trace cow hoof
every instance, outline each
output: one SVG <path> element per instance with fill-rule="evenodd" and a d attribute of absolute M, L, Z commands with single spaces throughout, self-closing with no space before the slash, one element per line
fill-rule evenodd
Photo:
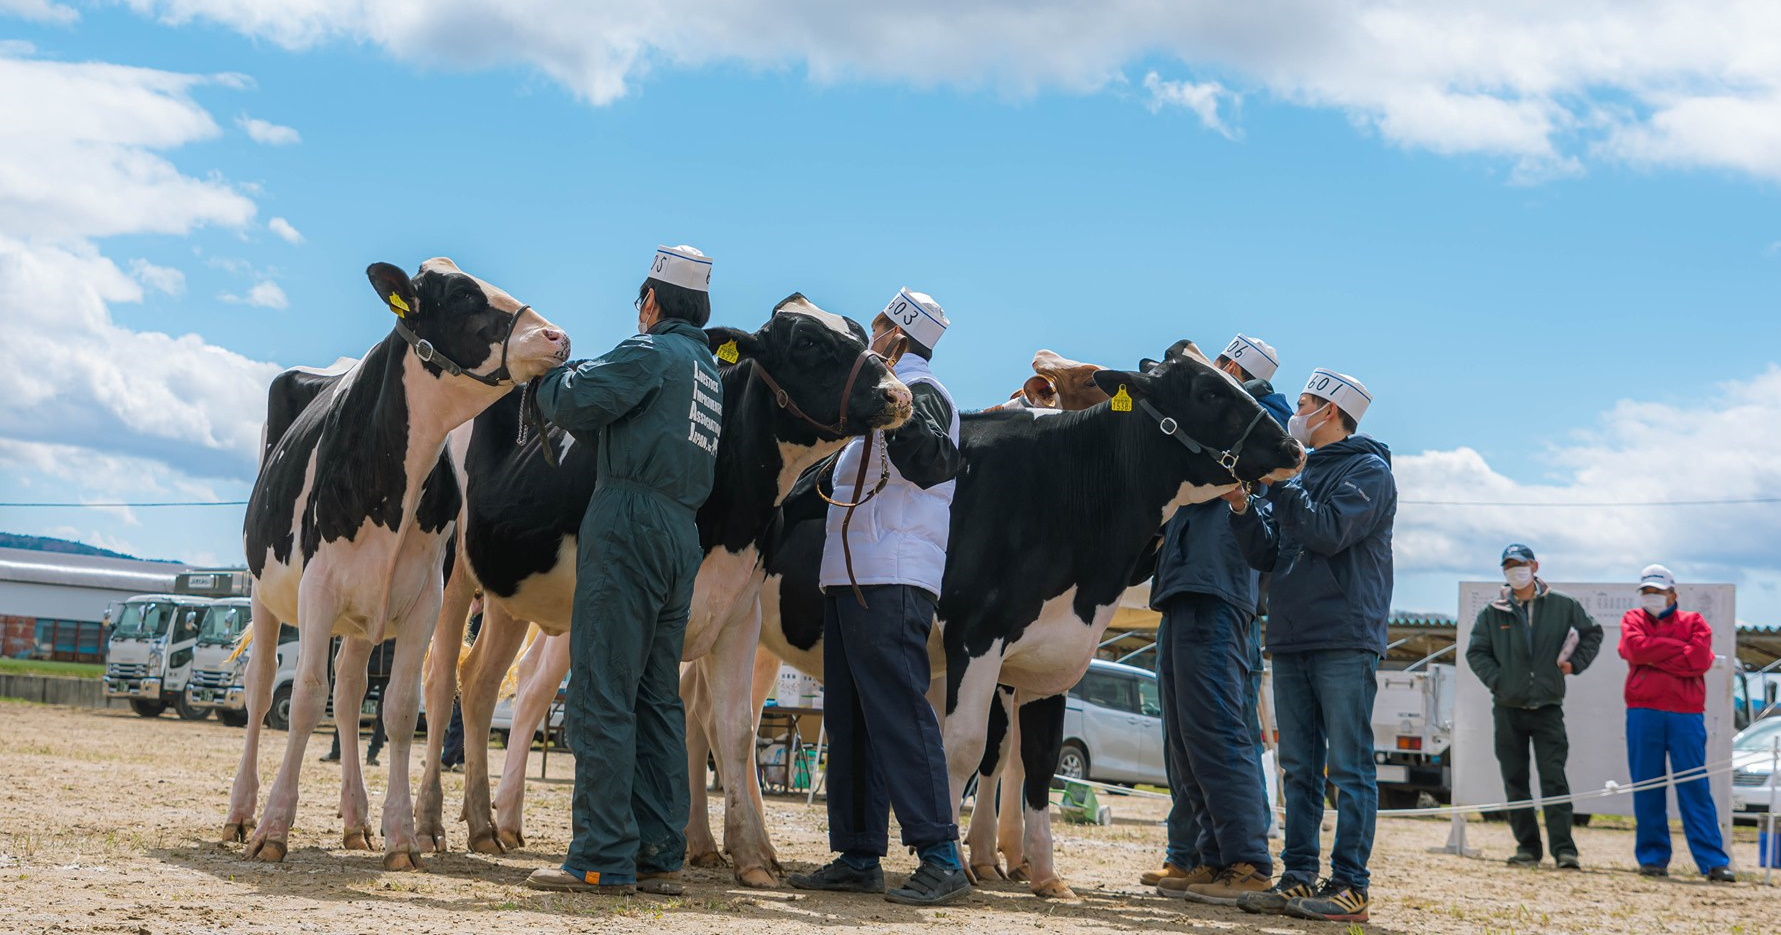
<path fill-rule="evenodd" d="M 1031 866 L 1029 861 L 1022 861 L 1019 865 L 1010 867 L 1006 874 L 1006 879 L 1018 882 L 1025 882 L 1031 880 Z"/>
<path fill-rule="evenodd" d="M 424 869 L 417 849 L 410 851 L 398 851 L 386 853 L 383 859 L 383 866 L 386 871 L 420 871 Z"/>
<path fill-rule="evenodd" d="M 722 854 L 713 850 L 690 857 L 686 862 L 692 866 L 705 869 L 720 868 L 726 865 Z"/>
<path fill-rule="evenodd" d="M 224 823 L 222 834 L 222 841 L 224 844 L 246 842 L 249 835 L 255 828 L 255 823 L 251 818 L 245 821 Z"/>
<path fill-rule="evenodd" d="M 346 831 L 343 836 L 343 848 L 347 850 L 373 850 L 373 846 L 369 830 L 361 828 Z"/>
<path fill-rule="evenodd" d="M 506 849 L 501 841 L 490 831 L 482 831 L 472 835 L 469 844 L 469 848 L 472 852 L 484 854 L 497 855 L 506 853 Z"/>
<path fill-rule="evenodd" d="M 997 880 L 1005 880 L 1009 879 L 1008 875 L 999 864 L 993 864 L 983 865 L 972 865 L 969 869 L 969 873 L 973 878 L 972 882 L 979 884 L 986 881 Z"/>
<path fill-rule="evenodd" d="M 779 887 L 779 881 L 774 875 L 764 868 L 760 867 L 750 867 L 736 870 L 735 877 L 737 882 L 749 888 L 766 889 Z"/>
<path fill-rule="evenodd" d="M 509 851 L 517 850 L 525 847 L 526 843 L 522 833 L 518 831 L 500 830 L 497 834 L 497 839 L 502 847 Z"/>
<path fill-rule="evenodd" d="M 423 850 L 430 849 L 433 853 L 442 854 L 448 852 L 448 842 L 443 830 L 436 830 L 419 835 Z"/>
<path fill-rule="evenodd" d="M 249 843 L 244 854 L 245 859 L 275 863 L 284 861 L 287 851 L 286 841 L 264 838 Z"/>
<path fill-rule="evenodd" d="M 1053 879 L 1041 884 L 1035 884 L 1032 888 L 1033 894 L 1042 898 L 1065 900 L 1077 900 L 1078 898 L 1071 888 L 1060 879 Z"/>

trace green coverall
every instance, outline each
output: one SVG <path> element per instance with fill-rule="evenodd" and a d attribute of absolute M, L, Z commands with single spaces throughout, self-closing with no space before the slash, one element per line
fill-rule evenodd
<path fill-rule="evenodd" d="M 543 378 L 536 392 L 542 414 L 584 443 L 598 445 L 598 481 L 580 528 L 565 727 L 576 765 L 573 798 L 573 840 L 562 868 L 593 884 L 634 884 L 638 874 L 676 871 L 683 864 L 689 804 L 684 711 L 678 692 L 680 659 L 701 550 L 694 516 L 711 491 L 721 417 L 721 386 L 704 331 L 682 320 L 665 320 L 599 358 L 558 366 Z"/>

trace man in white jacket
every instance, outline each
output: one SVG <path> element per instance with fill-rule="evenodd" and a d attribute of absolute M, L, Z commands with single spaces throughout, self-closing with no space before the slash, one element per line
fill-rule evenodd
<path fill-rule="evenodd" d="M 931 677 L 927 646 L 945 565 L 954 482 L 960 466 L 958 416 L 951 397 L 929 368 L 934 346 L 949 324 L 941 308 L 930 296 L 904 288 L 873 322 L 874 347 L 883 351 L 904 337 L 908 347 L 894 369 L 913 395 L 913 415 L 905 425 L 878 438 L 854 439 L 837 458 L 820 581 L 825 593 L 825 715 L 831 741 L 827 779 L 830 846 L 840 857 L 812 873 L 791 875 L 790 884 L 801 889 L 883 893 L 892 903 L 940 905 L 966 897 L 971 889 L 960 862 L 940 725 L 925 696 Z M 894 806 L 905 845 L 915 848 L 922 863 L 904 886 L 887 892 L 880 863 L 887 850 L 889 811 Z"/>

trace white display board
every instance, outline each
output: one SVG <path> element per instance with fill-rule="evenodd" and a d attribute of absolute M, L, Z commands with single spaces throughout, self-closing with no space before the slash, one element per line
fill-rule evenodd
<path fill-rule="evenodd" d="M 1612 584 L 1551 582 L 1552 587 L 1577 599 L 1605 631 L 1599 654 L 1583 674 L 1568 678 L 1564 712 L 1569 742 L 1568 777 L 1572 793 L 1598 790 L 1611 780 L 1623 785 L 1631 783 L 1626 753 L 1624 687 L 1628 666 L 1618 653 L 1621 617 L 1637 603 L 1638 587 L 1629 583 Z M 1453 802 L 1467 806 L 1506 801 L 1494 747 L 1493 703 L 1489 692 L 1464 661 L 1470 632 L 1480 610 L 1499 596 L 1502 582 L 1461 582 L 1456 647 L 1459 684 L 1456 716 Z M 1714 652 L 1720 657 L 1706 676 L 1705 722 L 1708 735 L 1706 761 L 1709 765 L 1729 761 L 1735 729 L 1732 704 L 1736 630 L 1735 587 L 1727 584 L 1678 584 L 1679 608 L 1702 614 L 1713 629 Z M 1633 795 L 1625 794 L 1588 800 L 1575 806 L 1580 813 L 1632 815 Z M 1711 777 L 1711 786 L 1726 840 L 1730 840 L 1731 778 L 1729 772 Z M 1678 837 L 1676 864 L 1689 865 L 1686 849 Z M 1672 821 L 1680 818 L 1671 792 L 1669 814 Z M 1532 787 L 1537 798 L 1539 783 L 1536 768 Z"/>

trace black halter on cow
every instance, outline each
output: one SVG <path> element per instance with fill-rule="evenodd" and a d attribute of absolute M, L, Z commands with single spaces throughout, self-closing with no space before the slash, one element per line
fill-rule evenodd
<path fill-rule="evenodd" d="M 747 709 L 758 630 L 754 599 L 762 577 L 761 545 L 782 499 L 802 472 L 858 433 L 897 426 L 908 416 L 911 396 L 879 356 L 869 353 L 863 328 L 794 294 L 777 306 L 768 322 L 754 333 L 725 328 L 706 329 L 711 347 L 728 366 L 722 373 L 723 411 L 713 490 L 696 518 L 704 559 L 697 578 L 683 658 L 694 663 L 688 678 L 719 697 L 717 756 L 727 793 L 726 847 L 741 883 L 771 886 L 777 862 L 751 797 L 754 714 Z M 462 563 L 488 597 L 481 634 L 464 666 L 463 711 L 466 737 L 485 738 L 498 688 L 531 620 L 547 635 L 570 629 L 579 524 L 597 482 L 597 452 L 556 430 L 519 442 L 518 400 L 493 406 L 453 441 L 466 469 Z M 520 813 L 524 777 L 510 766 L 504 773 L 498 815 L 490 810 L 486 744 L 472 743 L 466 749 L 465 813 L 473 849 L 495 853 L 523 843 Z M 694 861 L 709 863 L 718 853 L 698 809 L 688 844 Z M 564 671 L 531 673 L 537 683 L 554 688 Z M 545 463 L 546 444 L 556 447 L 560 468 Z M 567 658 L 558 653 L 551 664 L 566 667 Z M 695 784 L 703 787 L 702 759 Z"/>
<path fill-rule="evenodd" d="M 935 679 L 944 678 L 945 743 L 955 798 L 985 760 L 986 730 L 998 683 L 1013 688 L 1018 707 L 1026 841 L 1033 891 L 1045 896 L 1070 892 L 1052 868 L 1047 794 L 1062 740 L 1063 696 L 1086 670 L 1099 640 L 1163 523 L 1181 506 L 1210 500 L 1246 483 L 1283 481 L 1301 468 L 1305 452 L 1272 419 L 1257 419 L 1261 406 L 1189 345 L 1176 347 L 1164 363 L 1138 372 L 1101 370 L 1092 379 L 1112 400 L 1081 411 L 1006 410 L 965 415 L 960 429 L 964 462 L 952 508 L 948 557 L 937 614 L 942 634 L 934 651 Z M 821 615 L 813 556 L 821 556 L 823 505 L 802 492 L 785 506 L 786 532 L 768 562 L 772 579 L 763 592 L 763 645 L 812 675 L 822 672 Z M 1201 443 L 1199 452 L 1179 443 L 1182 433 Z M 996 863 L 975 853 L 973 865 Z"/>

